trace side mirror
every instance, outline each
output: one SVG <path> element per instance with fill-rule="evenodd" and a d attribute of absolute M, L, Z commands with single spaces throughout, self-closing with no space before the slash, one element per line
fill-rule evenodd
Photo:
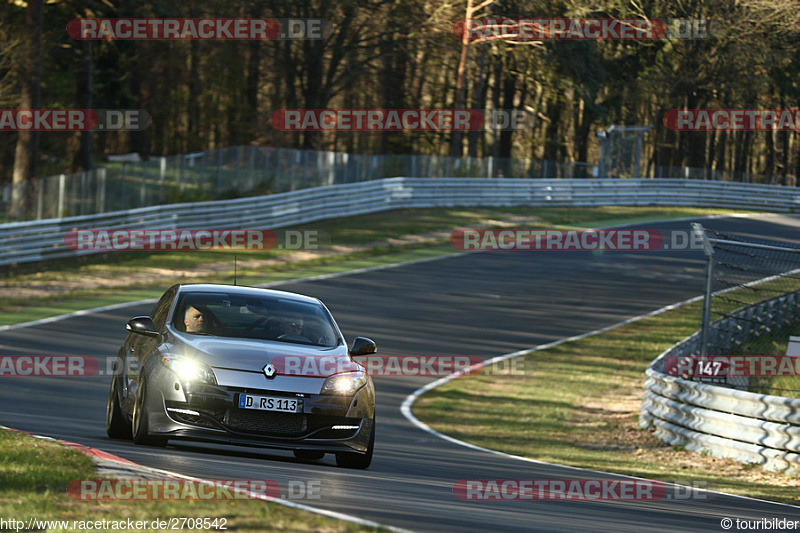
<path fill-rule="evenodd" d="M 352 356 L 362 356 L 369 355 L 373 354 L 377 352 L 377 347 L 375 342 L 370 339 L 363 337 L 356 337 L 353 342 L 352 348 L 350 349 L 349 354 Z"/>
<path fill-rule="evenodd" d="M 129 320 L 126 326 L 126 329 L 134 333 L 144 335 L 149 337 L 158 338 L 160 334 L 149 316 L 138 316 L 140 317 L 135 317 Z"/>

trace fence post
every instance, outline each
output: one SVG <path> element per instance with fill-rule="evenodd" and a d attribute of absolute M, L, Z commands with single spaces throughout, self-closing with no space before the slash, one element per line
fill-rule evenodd
<path fill-rule="evenodd" d="M 185 155 L 179 156 L 180 160 L 179 179 L 179 189 L 182 193 L 185 189 L 184 178 L 185 164 L 186 160 Z"/>
<path fill-rule="evenodd" d="M 711 298 L 713 275 L 713 249 L 710 253 L 706 251 L 706 257 L 707 261 L 705 271 L 705 282 L 703 308 L 701 326 L 701 351 L 700 355 L 708 355 L 708 345 L 711 304 Z"/>
<path fill-rule="evenodd" d="M 636 145 L 636 150 L 634 164 L 634 179 L 641 179 L 641 156 L 643 140 L 643 133 L 637 134 Z"/>
<path fill-rule="evenodd" d="M 249 160 L 248 183 L 248 192 L 252 192 L 255 187 L 254 182 L 255 160 L 256 146 L 248 146 L 249 152 Z"/>
<path fill-rule="evenodd" d="M 327 152 L 326 157 L 327 157 L 328 171 L 328 176 L 326 185 L 333 185 L 335 182 L 335 177 L 336 155 L 334 152 Z"/>
<path fill-rule="evenodd" d="M 43 189 L 44 183 L 43 185 L 44 179 L 38 178 L 36 181 L 38 193 L 37 198 L 37 211 L 36 220 L 41 220 L 43 213 L 43 196 L 44 192 Z"/>
<path fill-rule="evenodd" d="M 221 180 L 222 158 L 222 154 L 223 148 L 217 148 L 217 162 L 216 191 L 215 198 L 219 199 L 221 195 Z"/>
<path fill-rule="evenodd" d="M 197 190 L 203 193 L 205 186 L 205 173 L 206 159 L 207 153 L 204 151 L 202 156 L 199 158 L 201 159 L 200 164 L 200 175 L 199 179 L 197 183 Z"/>
<path fill-rule="evenodd" d="M 269 148 L 264 148 L 264 171 L 262 175 L 260 181 L 263 187 L 269 185 L 269 192 L 278 192 L 278 178 L 276 177 L 274 183 L 270 183 L 269 176 Z"/>
<path fill-rule="evenodd" d="M 701 325 L 701 351 L 700 355 L 708 355 L 708 341 L 710 317 L 712 292 L 713 272 L 713 247 L 706 235 L 705 231 L 702 225 L 698 223 L 692 223 L 693 231 L 702 239 L 704 251 L 707 260 L 705 272 L 705 283 L 703 307 Z"/>
<path fill-rule="evenodd" d="M 140 200 L 140 206 L 145 208 L 146 204 L 146 180 L 145 178 L 142 174 L 141 177 Z"/>
<path fill-rule="evenodd" d="M 242 145 L 238 145 L 236 148 L 236 154 L 235 177 L 235 190 L 240 192 L 240 167 L 242 164 Z"/>
<path fill-rule="evenodd" d="M 58 218 L 63 218 L 65 209 L 64 202 L 65 204 L 65 198 L 66 174 L 60 174 L 59 179 L 58 206 L 57 213 Z"/>
<path fill-rule="evenodd" d="M 172 200 L 169 195 L 165 183 L 165 177 L 163 169 L 159 177 L 159 182 L 158 186 L 160 193 L 160 203 L 164 203 L 168 202 Z M 144 173 L 145 162 L 143 160 L 141 164 L 142 173 Z"/>
<path fill-rule="evenodd" d="M 289 186 L 289 191 L 295 191 L 295 177 L 296 169 L 297 165 L 301 162 L 301 152 L 298 150 L 294 150 L 296 151 L 290 152 L 289 158 L 293 160 L 291 166 L 291 170 Z"/>
<path fill-rule="evenodd" d="M 99 178 L 99 200 L 98 213 L 105 213 L 106 184 L 106 168 L 101 168 L 97 170 Z"/>
<path fill-rule="evenodd" d="M 126 175 L 124 170 L 121 175 L 120 196 L 120 204 L 121 204 L 120 208 L 123 210 L 127 210 L 126 195 Z"/>
<path fill-rule="evenodd" d="M 86 184 L 89 172 L 92 171 L 85 171 L 81 173 L 81 182 L 79 204 L 79 214 L 84 216 L 85 212 L 85 202 L 87 185 Z"/>
<path fill-rule="evenodd" d="M 311 151 L 307 150 L 303 150 L 302 155 L 302 187 L 300 187 L 304 189 L 308 187 L 308 173 L 307 169 L 308 165 L 308 161 L 311 155 Z"/>

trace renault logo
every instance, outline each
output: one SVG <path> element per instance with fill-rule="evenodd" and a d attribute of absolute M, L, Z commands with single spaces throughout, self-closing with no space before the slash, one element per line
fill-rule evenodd
<path fill-rule="evenodd" d="M 276 371 L 275 367 L 271 364 L 268 364 L 263 367 L 262 371 L 268 380 L 269 379 L 273 379 L 276 375 Z"/>

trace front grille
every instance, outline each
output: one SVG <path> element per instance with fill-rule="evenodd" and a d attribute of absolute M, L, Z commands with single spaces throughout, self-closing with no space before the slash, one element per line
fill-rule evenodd
<path fill-rule="evenodd" d="M 309 423 L 309 427 L 311 431 L 315 431 L 311 437 L 315 439 L 341 439 L 350 438 L 358 432 L 358 429 L 348 430 L 334 430 L 330 428 L 334 426 L 348 425 L 359 426 L 362 419 L 337 416 L 315 415 L 311 415 Z"/>
<path fill-rule="evenodd" d="M 292 435 L 304 433 L 307 429 L 307 418 L 304 414 L 273 412 L 252 412 L 235 409 L 231 409 L 226 414 L 224 420 L 225 425 L 234 430 L 245 432 L 278 435 Z"/>
<path fill-rule="evenodd" d="M 194 405 L 189 405 L 181 403 L 168 401 L 166 404 L 169 416 L 178 422 L 189 425 L 216 429 L 220 429 L 219 422 L 222 419 L 226 411 L 225 407 L 221 409 L 199 408 Z M 200 413 L 196 415 L 188 411 L 194 411 Z"/>
<path fill-rule="evenodd" d="M 327 429 L 314 434 L 311 438 L 318 439 L 340 439 L 351 438 L 355 436 L 359 429 L 347 430 L 339 430 Z"/>
<path fill-rule="evenodd" d="M 172 418 L 179 422 L 184 424 L 198 426 L 202 427 L 213 428 L 218 427 L 203 417 L 186 413 L 182 413 L 173 411 L 170 411 L 169 414 Z"/>

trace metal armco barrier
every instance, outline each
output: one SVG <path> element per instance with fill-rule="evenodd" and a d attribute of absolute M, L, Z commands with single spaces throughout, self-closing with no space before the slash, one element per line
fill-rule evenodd
<path fill-rule="evenodd" d="M 647 429 L 655 428 L 655 435 L 667 443 L 718 457 L 735 459 L 742 462 L 760 464 L 766 470 L 795 474 L 800 473 L 800 399 L 796 399 L 760 394 L 691 381 L 668 375 L 663 372 L 665 358 L 676 355 L 695 355 L 700 353 L 701 340 L 698 332 L 670 348 L 655 359 L 647 369 L 640 415 L 640 427 Z M 787 316 L 796 316 L 800 311 L 800 293 L 790 293 L 748 307 L 723 320 L 732 321 L 745 314 L 757 317 L 762 324 L 767 326 L 785 323 Z M 727 340 L 728 349 L 763 334 L 759 327 L 751 330 L 742 330 L 736 339 L 722 339 L 718 341 L 723 346 Z"/>
<path fill-rule="evenodd" d="M 744 184 L 728 182 L 673 179 L 582 179 L 578 180 L 458 178 L 407 178 L 399 177 L 348 184 L 326 186 L 264 196 L 229 200 L 155 206 L 103 214 L 0 225 L 0 265 L 31 262 L 82 255 L 98 252 L 69 250 L 64 242 L 64 234 L 73 229 L 175 229 L 220 228 L 273 229 L 330 218 L 363 214 L 394 209 L 463 206 L 648 206 L 726 207 L 781 212 L 800 212 L 800 190 L 781 186 Z"/>

